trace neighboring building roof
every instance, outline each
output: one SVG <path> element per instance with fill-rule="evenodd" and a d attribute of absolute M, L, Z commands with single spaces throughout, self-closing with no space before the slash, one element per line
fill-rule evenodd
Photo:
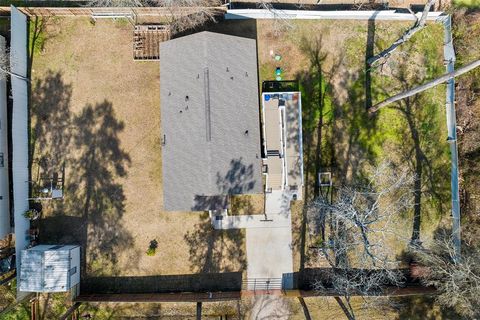
<path fill-rule="evenodd" d="M 7 97 L 6 74 L 2 73 L 0 76 L 0 240 L 7 236 L 11 231 L 10 220 L 9 191 L 9 173 L 8 167 L 9 163 L 8 158 L 8 135 L 9 125 L 7 113 Z M 0 35 L 0 54 L 7 54 L 6 49 L 6 42 L 4 37 Z"/>
<path fill-rule="evenodd" d="M 255 40 L 208 32 L 202 32 L 161 43 L 160 50 L 160 74 L 162 141 L 164 208 L 170 211 L 196 211 L 227 208 L 226 198 L 220 195 L 258 193 L 262 193 L 261 160 L 256 45 Z"/>
<path fill-rule="evenodd" d="M 68 245 L 61 245 L 57 246 L 51 245 L 40 245 L 29 249 L 21 251 L 20 273 L 19 286 L 20 291 L 31 292 L 64 292 L 69 290 L 72 284 L 70 283 L 71 255 L 71 250 L 78 248 L 78 246 Z"/>
<path fill-rule="evenodd" d="M 12 156 L 11 163 L 12 180 L 10 182 L 13 187 L 12 193 L 14 221 L 14 233 L 17 235 L 15 240 L 16 264 L 17 276 L 20 269 L 20 252 L 28 246 L 29 242 L 26 236 L 30 227 L 30 220 L 23 215 L 29 208 L 29 182 L 29 134 L 29 91 L 28 82 L 18 77 L 14 76 L 10 78 L 12 102 L 11 129 L 12 148 L 10 152 Z M 13 6 L 11 6 L 10 47 L 10 56 L 15 58 L 10 60 L 10 68 L 12 73 L 25 77 L 27 77 L 28 63 L 28 21 L 27 16 Z M 28 296 L 17 289 L 17 299 L 20 300 Z"/>

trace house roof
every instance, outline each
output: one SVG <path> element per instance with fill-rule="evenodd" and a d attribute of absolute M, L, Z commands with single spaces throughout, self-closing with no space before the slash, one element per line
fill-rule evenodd
<path fill-rule="evenodd" d="M 257 71 L 256 40 L 208 32 L 201 32 L 161 43 L 160 50 L 160 80 L 164 209 L 171 211 L 196 211 L 225 208 L 227 204 L 224 195 L 235 194 L 262 193 L 262 189 Z"/>

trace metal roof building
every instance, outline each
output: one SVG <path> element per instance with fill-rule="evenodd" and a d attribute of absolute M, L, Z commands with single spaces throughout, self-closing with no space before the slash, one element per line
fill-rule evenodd
<path fill-rule="evenodd" d="M 29 186 L 28 181 L 29 177 L 28 132 L 28 82 L 20 77 L 28 77 L 28 23 L 26 15 L 13 6 L 11 6 L 11 27 L 10 56 L 11 72 L 19 76 L 11 76 L 11 88 L 13 104 L 12 109 L 12 125 L 11 129 L 12 141 L 12 162 L 13 207 L 14 217 L 15 249 L 17 258 L 16 262 L 17 278 L 20 268 L 20 259 L 18 259 L 21 250 L 25 249 L 29 245 L 29 240 L 27 236 L 30 225 L 30 221 L 23 215 L 25 211 L 29 209 Z M 17 286 L 17 299 L 21 299 L 26 297 Z"/>
<path fill-rule="evenodd" d="M 260 134 L 256 45 L 255 40 L 209 32 L 201 32 L 161 43 L 160 50 L 160 80 L 164 209 L 171 211 L 193 211 L 226 209 L 227 203 L 225 195 L 232 194 L 262 193 Z"/>
<path fill-rule="evenodd" d="M 6 74 L 2 73 L 0 76 L 0 241 L 11 232 L 10 219 L 9 192 L 8 159 L 8 143 L 7 139 L 8 131 L 7 102 Z M 0 36 L 0 54 L 5 54 L 6 46 L 6 42 L 4 37 Z"/>
<path fill-rule="evenodd" d="M 72 245 L 39 245 L 21 252 L 21 271 L 19 281 L 19 290 L 26 292 L 65 292 L 69 290 L 80 282 L 80 247 Z"/>

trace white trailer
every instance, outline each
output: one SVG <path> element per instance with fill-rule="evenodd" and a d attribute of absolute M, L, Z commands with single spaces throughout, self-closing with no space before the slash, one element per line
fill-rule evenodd
<path fill-rule="evenodd" d="M 5 238 L 11 231 L 10 217 L 9 196 L 8 157 L 8 141 L 7 136 L 8 130 L 7 107 L 6 81 L 7 75 L 3 72 L 0 76 L 0 239 Z M 0 36 L 0 54 L 4 54 L 6 49 L 6 42 L 4 37 Z"/>

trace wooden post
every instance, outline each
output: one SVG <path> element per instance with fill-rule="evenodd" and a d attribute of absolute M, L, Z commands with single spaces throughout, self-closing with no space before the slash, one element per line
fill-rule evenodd
<path fill-rule="evenodd" d="M 70 315 L 74 314 L 74 312 L 78 309 L 81 304 L 80 302 L 76 302 L 59 318 L 59 320 L 67 320 L 67 319 Z"/>
<path fill-rule="evenodd" d="M 30 317 L 31 320 L 36 320 L 38 319 L 37 314 L 38 316 L 38 295 L 37 293 L 36 297 L 32 298 L 30 301 L 31 312 Z"/>

